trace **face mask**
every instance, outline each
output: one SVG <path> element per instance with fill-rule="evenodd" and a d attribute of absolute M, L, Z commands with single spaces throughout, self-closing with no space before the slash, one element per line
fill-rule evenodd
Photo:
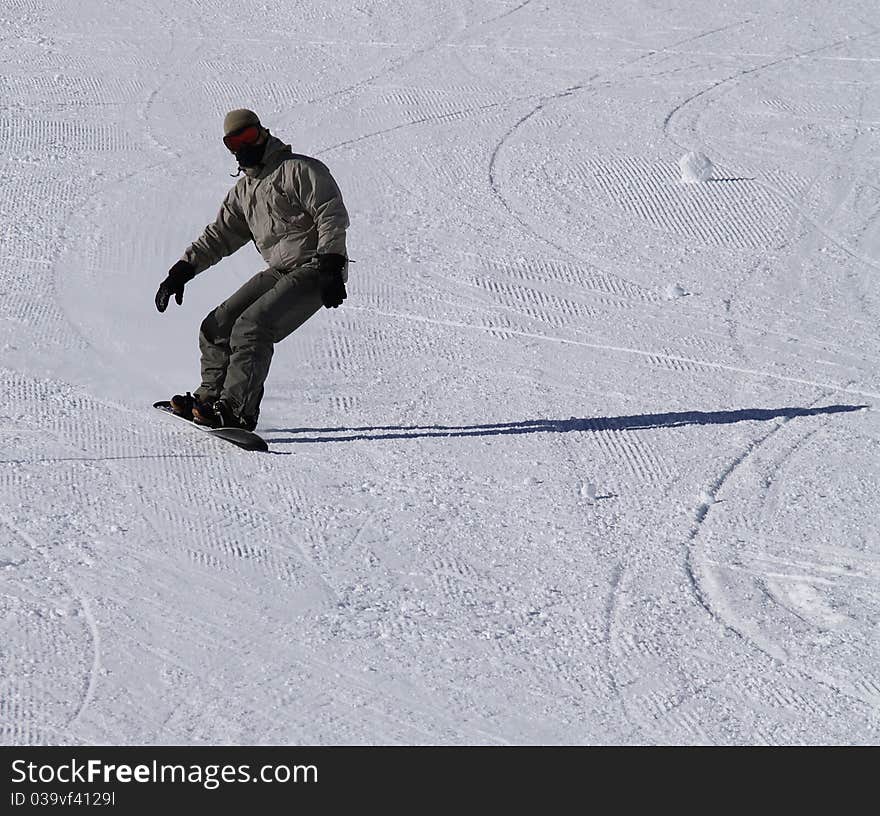
<path fill-rule="evenodd" d="M 242 146 L 234 155 L 240 167 L 247 168 L 254 167 L 260 164 L 266 149 L 268 141 L 262 144 Z"/>

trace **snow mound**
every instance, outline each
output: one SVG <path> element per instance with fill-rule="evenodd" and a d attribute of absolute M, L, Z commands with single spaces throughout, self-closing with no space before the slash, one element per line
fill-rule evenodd
<path fill-rule="evenodd" d="M 714 164 L 701 151 L 686 153 L 679 161 L 679 165 L 681 173 L 681 181 L 685 183 L 696 183 L 708 181 L 714 177 Z"/>
<path fill-rule="evenodd" d="M 582 498 L 591 503 L 596 501 L 598 492 L 597 485 L 591 481 L 587 481 L 582 484 L 580 490 L 580 494 Z"/>

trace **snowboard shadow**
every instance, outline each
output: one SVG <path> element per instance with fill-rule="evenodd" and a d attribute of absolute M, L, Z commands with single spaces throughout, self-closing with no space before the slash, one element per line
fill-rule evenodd
<path fill-rule="evenodd" d="M 543 433 L 595 432 L 608 431 L 630 431 L 698 425 L 720 425 L 751 421 L 766 421 L 852 412 L 867 408 L 867 405 L 832 405 L 812 408 L 794 407 L 771 409 L 754 408 L 723 411 L 691 411 L 633 415 L 629 416 L 526 420 L 515 422 L 449 426 L 441 425 L 406 426 L 400 425 L 355 427 L 295 428 L 270 428 L 261 431 L 267 442 L 278 445 L 407 439 L 462 437 L 481 437 Z M 295 436 L 270 438 L 267 434 L 295 434 Z"/>

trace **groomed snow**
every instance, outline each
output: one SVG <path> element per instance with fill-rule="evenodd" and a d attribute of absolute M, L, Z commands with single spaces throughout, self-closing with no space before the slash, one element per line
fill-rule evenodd
<path fill-rule="evenodd" d="M 790 3 L 372 0 L 350 3 L 232 0 L 6 0 L 0 12 L 0 742 L 9 744 L 870 743 L 880 742 L 880 477 L 880 285 L 880 12 L 868 0 Z M 204 314 L 261 266 L 252 246 L 192 282 L 182 305 L 158 315 L 152 297 L 167 269 L 214 216 L 235 169 L 218 137 L 225 111 L 252 106 L 275 134 L 331 166 L 352 213 L 350 296 L 341 310 L 325 310 L 277 349 L 260 426 L 272 453 L 248 454 L 155 414 L 149 404 L 198 385 L 197 328 Z M 678 159 L 699 149 L 715 166 L 707 183 L 682 184 Z"/>

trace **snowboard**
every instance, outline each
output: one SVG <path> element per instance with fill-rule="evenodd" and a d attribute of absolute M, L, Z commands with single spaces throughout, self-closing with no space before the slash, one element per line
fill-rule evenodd
<path fill-rule="evenodd" d="M 265 440 L 254 432 L 239 428 L 209 428 L 198 424 L 189 419 L 175 414 L 171 409 L 169 401 L 158 401 L 153 404 L 154 408 L 189 425 L 215 437 L 229 442 L 248 451 L 268 452 L 268 446 Z"/>

